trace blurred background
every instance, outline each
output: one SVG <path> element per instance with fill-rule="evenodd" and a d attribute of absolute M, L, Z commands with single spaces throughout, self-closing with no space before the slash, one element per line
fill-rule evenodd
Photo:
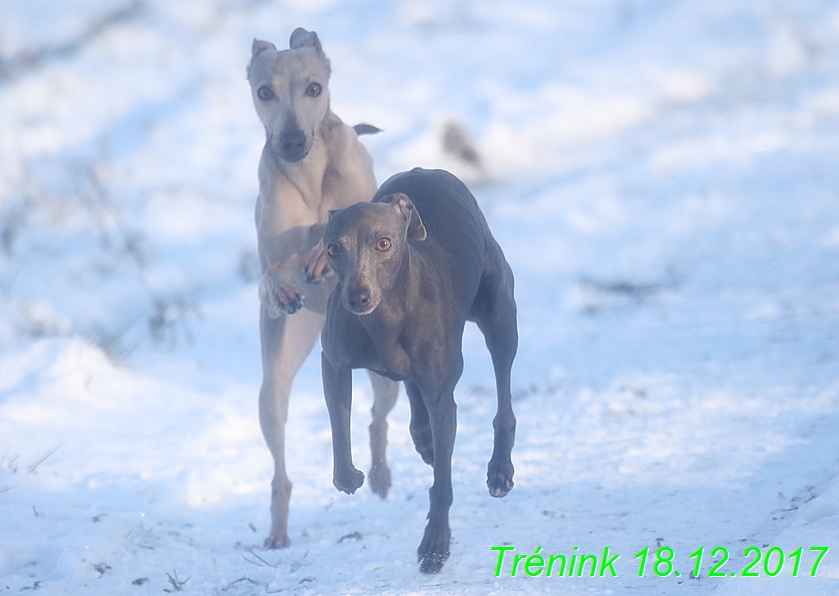
<path fill-rule="evenodd" d="M 367 0 L 0 0 L 0 578 L 14 588 L 96 585 L 105 594 L 143 578 L 152 586 L 173 588 L 172 565 L 201 574 L 205 591 L 294 589 L 310 576 L 317 594 L 334 590 L 385 553 L 400 560 L 385 542 L 371 542 L 345 562 L 331 529 L 367 519 L 383 537 L 400 525 L 406 500 L 421 529 L 429 473 L 411 450 L 404 402 L 394 411 L 391 434 L 396 497 L 384 514 L 369 495 L 344 502 L 331 492 L 328 425 L 322 403 L 317 354 L 303 367 L 291 400 L 292 536 L 295 547 L 262 566 L 248 553 L 266 534 L 270 460 L 255 419 L 259 379 L 254 212 L 256 169 L 264 138 L 244 75 L 254 37 L 283 47 L 298 25 L 317 32 L 332 63 L 331 107 L 347 124 L 371 123 L 384 132 L 362 139 L 374 158 L 378 180 L 414 166 L 446 168 L 471 187 L 516 273 L 521 345 L 514 375 L 518 421 L 516 514 L 485 498 L 482 471 L 490 449 L 493 383 L 483 339 L 473 326 L 463 338 L 467 367 L 457 393 L 461 417 L 456 464 L 464 473 L 454 491 L 471 513 L 447 570 L 463 586 L 486 593 L 489 546 L 519 539 L 522 548 L 596 532 L 596 545 L 625 543 L 627 556 L 664 535 L 687 548 L 776 537 L 839 471 L 831 426 L 839 411 L 839 11 L 836 0 L 404 0 L 393 2 Z M 399 594 L 414 582 L 413 532 L 389 589 Z M 355 428 L 357 459 L 365 462 L 368 389 L 360 384 Z M 673 496 L 665 505 L 656 499 L 663 486 Z M 92 521 L 110 515 L 111 530 Z M 324 560 L 339 570 L 326 579 Z"/>
<path fill-rule="evenodd" d="M 348 123 L 371 122 L 386 132 L 364 140 L 375 157 L 378 179 L 417 165 L 448 168 L 472 184 L 486 209 L 512 227 L 506 246 L 521 275 L 532 275 L 545 304 L 607 310 L 613 299 L 645 297 L 678 283 L 710 256 L 725 260 L 754 243 L 778 243 L 778 266 L 794 277 L 802 259 L 792 258 L 789 243 L 818 236 L 823 248 L 839 245 L 839 230 L 823 211 L 835 196 L 835 138 L 839 98 L 836 58 L 839 13 L 832 2 L 691 2 L 643 0 L 489 2 L 414 0 L 395 2 L 34 1 L 0 3 L 0 240 L 0 346 L 7 348 L 33 337 L 82 336 L 120 362 L 141 344 L 182 344 L 204 301 L 253 281 L 256 271 L 251 211 L 256 193 L 255 168 L 263 139 L 243 74 L 253 36 L 286 47 L 289 31 L 300 24 L 318 32 L 335 67 L 331 85 L 334 111 Z M 549 308 L 540 317 L 563 316 Z"/>

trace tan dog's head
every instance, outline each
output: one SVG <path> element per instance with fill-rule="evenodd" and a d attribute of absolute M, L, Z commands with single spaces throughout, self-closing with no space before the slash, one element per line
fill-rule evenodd
<path fill-rule="evenodd" d="M 290 37 L 290 50 L 278 51 L 272 43 L 254 39 L 252 49 L 252 59 L 246 70 L 256 111 L 266 130 L 268 140 L 280 158 L 288 162 L 297 162 L 306 157 L 311 149 L 317 129 L 329 109 L 328 81 L 330 74 L 330 63 L 324 53 L 316 33 L 297 27 Z"/>

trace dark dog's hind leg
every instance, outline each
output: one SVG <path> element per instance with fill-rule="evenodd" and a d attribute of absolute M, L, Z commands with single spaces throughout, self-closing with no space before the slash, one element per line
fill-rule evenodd
<path fill-rule="evenodd" d="M 511 403 L 511 368 L 517 349 L 518 340 L 512 275 L 505 261 L 501 260 L 502 270 L 497 272 L 488 272 L 484 274 L 476 301 L 471 313 L 485 337 L 486 343 L 491 356 L 495 372 L 497 393 L 497 412 L 493 421 L 494 435 L 494 446 L 487 472 L 487 485 L 491 496 L 500 498 L 507 495 L 513 487 L 514 468 L 511 459 L 511 452 L 515 439 L 516 422 Z"/>
<path fill-rule="evenodd" d="M 428 412 L 424 403 L 422 397 L 419 387 L 414 383 L 406 382 L 405 386 L 411 409 L 410 433 L 416 449 L 421 456 L 424 462 L 432 466 L 434 465 L 434 457 L 433 440 Z"/>

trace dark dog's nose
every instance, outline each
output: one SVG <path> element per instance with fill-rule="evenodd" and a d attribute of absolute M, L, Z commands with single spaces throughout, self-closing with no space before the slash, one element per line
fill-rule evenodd
<path fill-rule="evenodd" d="M 280 151 L 283 158 L 289 161 L 296 161 L 305 157 L 306 138 L 303 132 L 299 131 L 287 132 L 282 133 L 280 137 Z"/>
<path fill-rule="evenodd" d="M 371 297 L 369 288 L 362 288 L 351 293 L 348 297 L 348 301 L 351 308 L 355 310 L 364 310 L 369 306 Z"/>

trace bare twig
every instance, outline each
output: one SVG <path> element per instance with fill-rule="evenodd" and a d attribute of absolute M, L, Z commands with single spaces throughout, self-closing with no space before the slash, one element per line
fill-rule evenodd
<path fill-rule="evenodd" d="M 27 468 L 28 472 L 31 474 L 35 472 L 37 468 L 61 447 L 65 444 L 62 442 L 52 449 L 46 453 L 39 459 Z"/>
<path fill-rule="evenodd" d="M 338 543 L 343 543 L 344 541 L 351 540 L 359 541 L 363 537 L 361 533 L 357 531 L 351 533 L 341 537 L 338 541 Z"/>
<path fill-rule="evenodd" d="M 178 579 L 177 571 L 173 569 L 174 576 L 167 572 L 167 576 L 170 583 L 173 587 L 175 592 L 183 591 L 183 586 L 188 582 L 190 578 L 186 578 L 185 580 Z M 171 593 L 172 591 L 164 588 L 164 592 Z"/>
<path fill-rule="evenodd" d="M 248 553 L 250 554 L 263 564 L 266 566 L 276 569 L 278 564 L 272 564 L 267 561 L 263 558 L 254 552 L 253 549 L 248 549 Z M 243 554 L 243 558 L 248 562 L 254 565 L 259 566 L 263 566 L 258 563 L 254 562 L 250 560 Z"/>
<path fill-rule="evenodd" d="M 243 582 L 247 582 L 252 585 L 256 585 L 259 583 L 251 578 L 245 577 L 241 577 L 222 588 L 222 591 L 227 591 L 231 588 L 238 584 Z"/>

